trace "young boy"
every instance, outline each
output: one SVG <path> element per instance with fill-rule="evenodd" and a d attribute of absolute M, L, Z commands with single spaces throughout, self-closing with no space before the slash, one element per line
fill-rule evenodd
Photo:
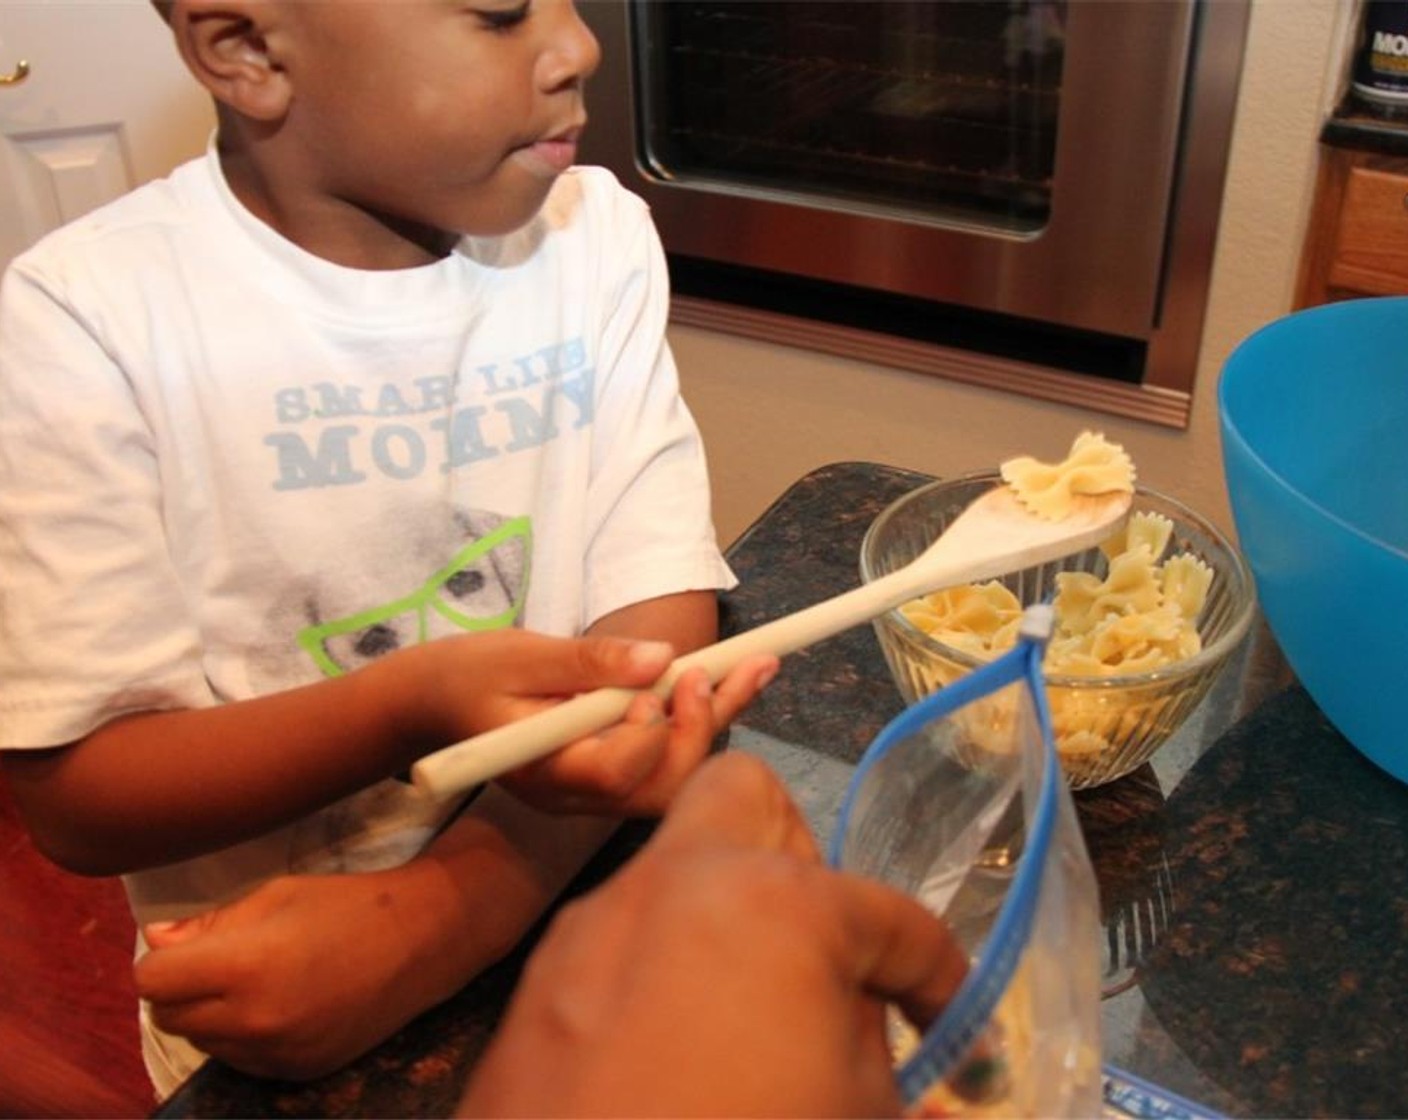
<path fill-rule="evenodd" d="M 145 938 L 137 968 L 148 1067 L 164 1095 L 210 1053 L 258 1074 L 311 1077 L 350 1060 L 507 951 L 622 815 L 659 812 L 721 727 L 766 683 L 777 662 L 755 658 L 715 687 L 695 673 L 678 682 L 668 714 L 647 694 L 620 724 L 486 789 L 463 813 L 391 778 L 417 757 L 584 689 L 653 682 L 672 654 L 715 637 L 715 592 L 732 581 L 713 540 L 702 451 L 663 337 L 668 300 L 662 255 L 643 205 L 601 170 L 571 169 L 598 47 L 567 0 L 217 0 L 176 0 L 163 8 L 184 60 L 217 101 L 219 130 L 209 155 L 57 232 L 15 262 L 0 288 L 0 739 L 4 774 L 42 851 L 83 874 L 122 874 Z"/>

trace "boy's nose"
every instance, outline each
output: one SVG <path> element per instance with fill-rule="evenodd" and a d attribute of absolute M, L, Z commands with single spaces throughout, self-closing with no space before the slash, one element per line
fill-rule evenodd
<path fill-rule="evenodd" d="M 540 75 L 544 88 L 551 90 L 585 80 L 597 69 L 601 56 L 599 43 L 591 31 L 582 20 L 571 0 L 567 0 L 559 9 L 560 14 L 548 48 L 540 59 Z"/>

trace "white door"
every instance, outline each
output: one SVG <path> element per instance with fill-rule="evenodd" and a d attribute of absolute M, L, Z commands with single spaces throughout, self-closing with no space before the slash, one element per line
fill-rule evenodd
<path fill-rule="evenodd" d="M 185 70 L 167 29 L 147 0 L 0 0 L 0 272 L 12 257 L 48 231 L 143 182 L 162 175 L 203 149 L 215 123 L 210 99 Z"/>

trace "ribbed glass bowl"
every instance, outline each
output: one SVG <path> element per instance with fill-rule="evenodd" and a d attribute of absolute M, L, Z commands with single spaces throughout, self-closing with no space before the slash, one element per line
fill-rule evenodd
<path fill-rule="evenodd" d="M 1129 675 L 1095 677 L 1045 675 L 1059 757 L 1072 789 L 1094 787 L 1122 777 L 1146 762 L 1198 706 L 1248 628 L 1254 614 L 1255 596 L 1249 570 L 1233 544 L 1203 517 L 1169 496 L 1139 485 L 1132 510 L 1160 513 L 1175 526 L 1166 556 L 1187 552 L 1197 556 L 1214 571 L 1207 599 L 1197 623 L 1203 646 L 1199 654 L 1158 669 Z M 915 560 L 976 497 L 1002 482 L 995 470 L 929 483 L 897 499 L 870 525 L 861 545 L 860 571 L 863 582 L 870 582 Z M 977 668 L 981 661 L 926 634 L 895 609 L 876 619 L 873 624 L 890 670 L 906 703 L 912 703 Z M 1056 574 L 1069 570 L 1106 575 L 1106 558 L 1096 547 L 1053 562 L 1006 576 L 1001 580 L 1025 607 L 1054 596 Z"/>

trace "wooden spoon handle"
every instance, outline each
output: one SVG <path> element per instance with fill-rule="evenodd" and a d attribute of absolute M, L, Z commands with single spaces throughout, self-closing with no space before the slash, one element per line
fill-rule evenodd
<path fill-rule="evenodd" d="M 605 688 L 578 695 L 570 700 L 422 757 L 411 768 L 413 784 L 433 796 L 446 796 L 461 792 L 545 755 L 566 744 L 619 722 L 637 693 L 629 689 Z"/>

